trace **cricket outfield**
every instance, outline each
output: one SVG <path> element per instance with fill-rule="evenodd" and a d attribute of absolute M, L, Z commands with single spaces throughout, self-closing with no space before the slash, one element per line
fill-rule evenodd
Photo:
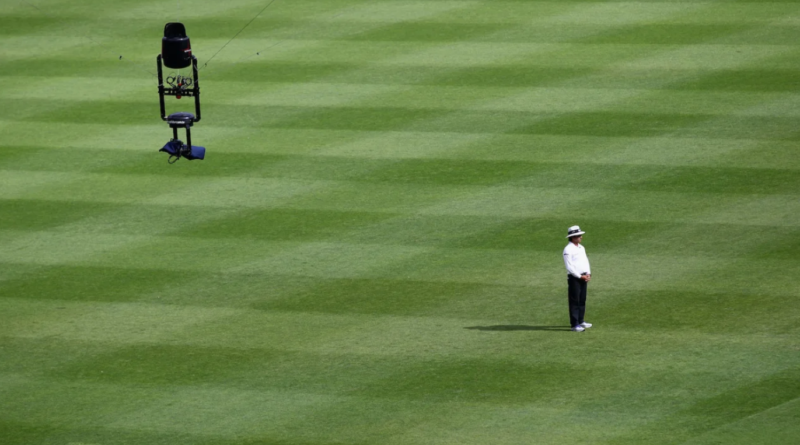
<path fill-rule="evenodd" d="M 185 1 L 11 0 L 0 3 L 0 440 L 2 444 L 279 444 L 283 445 L 528 444 L 689 445 L 794 443 L 800 431 L 800 256 L 800 1 L 274 0 Z M 193 143 L 207 147 L 206 160 L 169 163 L 160 149 L 172 134 L 159 117 L 155 61 L 166 21 L 184 22 L 200 67 L 204 118 L 192 128 Z M 569 332 L 563 251 L 567 227 L 579 223 L 592 267 L 586 319 L 595 326 L 583 333 Z M 168 112 L 192 110 L 190 100 L 168 100 Z"/>

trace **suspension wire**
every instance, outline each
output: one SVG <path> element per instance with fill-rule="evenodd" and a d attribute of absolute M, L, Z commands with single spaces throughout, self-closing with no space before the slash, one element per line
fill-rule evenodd
<path fill-rule="evenodd" d="M 290 40 L 304 31 L 301 30 L 287 37 L 264 48 L 259 50 L 252 54 L 243 57 L 232 64 L 234 65 L 246 61 L 254 57 L 259 56 L 264 52 L 280 44 L 285 42 L 286 40 Z M 329 18 L 332 19 L 340 16 L 356 7 L 355 5 L 347 7 L 341 10 L 336 14 Z"/>
<path fill-rule="evenodd" d="M 264 8 L 263 8 L 246 24 L 227 42 L 215 53 L 212 56 L 208 61 L 204 63 L 201 69 L 204 69 L 214 58 L 218 54 L 242 32 L 259 16 L 276 1 L 274 0 L 270 0 Z"/>
<path fill-rule="evenodd" d="M 21 0 L 21 2 L 35 9 L 47 17 L 55 21 L 59 20 L 58 19 L 28 0 Z M 157 77 L 155 73 L 145 68 L 141 65 L 129 59 L 124 59 L 123 55 L 120 54 L 118 60 L 123 60 L 131 63 L 137 68 L 148 73 L 149 74 L 154 77 Z M 96 45 L 105 47 L 106 48 L 110 48 L 108 45 L 104 43 L 98 41 L 93 38 L 89 35 L 81 35 L 80 37 L 87 39 Z M 36 55 L 30 58 L 41 57 Z M 119 54 L 116 50 L 115 53 Z M 113 50 L 115 48 L 111 48 Z"/>

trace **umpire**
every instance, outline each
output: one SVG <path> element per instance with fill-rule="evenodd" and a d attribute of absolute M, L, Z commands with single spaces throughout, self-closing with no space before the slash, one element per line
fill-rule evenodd
<path fill-rule="evenodd" d="M 587 285 L 591 278 L 591 271 L 589 261 L 584 248 L 581 244 L 583 232 L 578 225 L 569 228 L 567 237 L 570 241 L 563 251 L 564 262 L 568 273 L 568 293 L 570 320 L 572 331 L 581 332 L 593 325 L 584 321 L 584 316 L 586 304 Z"/>

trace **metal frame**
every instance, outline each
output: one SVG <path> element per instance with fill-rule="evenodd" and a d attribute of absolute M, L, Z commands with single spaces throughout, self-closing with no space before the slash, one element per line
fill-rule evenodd
<path fill-rule="evenodd" d="M 162 70 L 162 56 L 160 53 L 157 57 L 158 89 L 160 101 L 160 111 L 162 120 L 167 121 L 164 96 L 181 96 L 194 97 L 195 107 L 195 116 L 192 122 L 198 122 L 201 120 L 200 101 L 200 91 L 198 73 L 197 58 L 192 54 L 193 87 L 190 89 L 182 89 L 171 87 L 165 87 L 164 84 Z"/>

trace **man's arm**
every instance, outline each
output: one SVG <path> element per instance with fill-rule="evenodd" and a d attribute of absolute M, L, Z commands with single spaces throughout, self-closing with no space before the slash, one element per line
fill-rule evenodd
<path fill-rule="evenodd" d="M 591 269 L 588 258 L 585 253 L 585 251 L 583 251 L 583 256 L 585 260 L 586 265 L 584 270 L 585 274 L 581 277 L 584 281 L 589 282 L 591 278 Z"/>

